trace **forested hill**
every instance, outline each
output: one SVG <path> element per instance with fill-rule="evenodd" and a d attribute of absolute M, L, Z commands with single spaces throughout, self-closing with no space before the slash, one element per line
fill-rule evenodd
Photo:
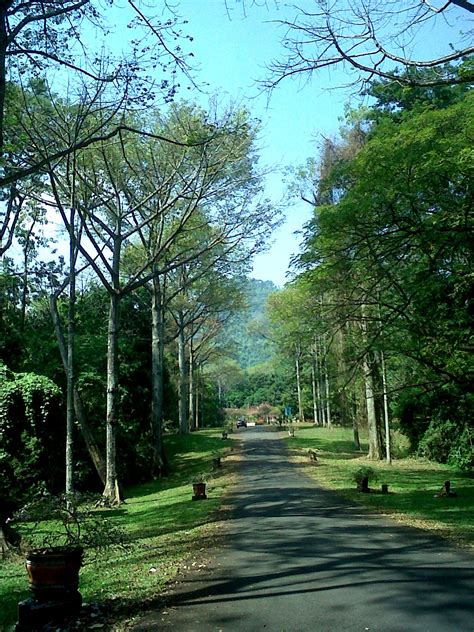
<path fill-rule="evenodd" d="M 268 296 L 279 289 L 272 281 L 266 281 L 249 278 L 241 281 L 247 307 L 230 319 L 227 324 L 222 337 L 222 342 L 229 347 L 234 358 L 243 369 L 248 368 L 268 361 L 272 356 L 274 351 L 272 343 L 265 337 L 268 329 L 268 324 L 266 316 L 266 304 Z"/>

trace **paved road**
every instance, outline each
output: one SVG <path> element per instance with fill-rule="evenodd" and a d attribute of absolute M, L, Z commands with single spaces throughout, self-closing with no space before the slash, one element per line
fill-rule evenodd
<path fill-rule="evenodd" d="M 236 509 L 224 547 L 216 553 L 214 562 L 206 574 L 195 574 L 185 579 L 171 595 L 170 607 L 150 615 L 135 627 L 135 631 L 170 630 L 178 632 L 266 632 L 474 632 L 474 555 L 448 546 L 442 541 L 417 530 L 403 527 L 380 516 L 369 514 L 332 493 L 321 489 L 301 471 L 297 464 L 288 463 L 285 443 L 274 433 L 249 428 L 240 434 L 244 439 L 244 459 L 242 465 L 242 484 L 234 495 Z"/>

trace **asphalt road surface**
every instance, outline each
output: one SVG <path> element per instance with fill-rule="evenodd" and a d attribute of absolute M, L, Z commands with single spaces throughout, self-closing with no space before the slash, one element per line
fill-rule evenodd
<path fill-rule="evenodd" d="M 440 539 L 369 513 L 332 493 L 321 489 L 301 471 L 301 466 L 289 462 L 285 442 L 264 428 L 248 429 L 240 431 L 244 444 L 240 484 L 231 498 L 236 512 L 229 524 L 225 544 L 215 552 L 212 563 L 206 572 L 190 574 L 173 590 L 168 607 L 150 614 L 135 627 L 136 631 L 169 630 L 176 632 L 360 632 L 474 632 L 474 554 L 452 547 Z"/>

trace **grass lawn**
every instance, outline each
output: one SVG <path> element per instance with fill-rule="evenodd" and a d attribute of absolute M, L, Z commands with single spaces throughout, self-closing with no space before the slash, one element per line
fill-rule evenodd
<path fill-rule="evenodd" d="M 474 547 L 474 475 L 422 459 L 408 458 L 394 460 L 392 464 L 370 461 L 365 457 L 367 446 L 362 444 L 362 452 L 355 452 L 352 440 L 352 430 L 338 427 L 329 429 L 314 427 L 301 427 L 295 431 L 295 437 L 288 437 L 289 447 L 294 449 L 293 453 L 298 461 L 308 461 L 307 472 L 324 486 L 335 490 L 342 495 L 367 507 L 385 513 L 398 520 L 419 527 L 432 530 L 463 545 Z M 362 466 L 368 466 L 377 472 L 377 478 L 369 481 L 369 487 L 375 491 L 368 494 L 357 492 L 352 476 L 355 471 Z M 439 498 L 433 497 L 442 487 L 445 480 L 451 480 L 451 486 L 457 493 L 457 498 Z M 310 465 L 306 452 L 309 448 L 317 451 L 318 465 Z M 389 484 L 389 494 L 379 493 L 381 483 Z"/>
<path fill-rule="evenodd" d="M 229 450 L 235 443 L 232 438 L 222 441 L 220 429 L 200 431 L 187 436 L 165 436 L 173 474 L 168 479 L 135 486 L 125 490 L 126 502 L 117 509 L 101 510 L 122 527 L 131 540 L 131 546 L 124 551 L 112 550 L 96 561 L 84 564 L 80 577 L 80 589 L 84 602 L 99 602 L 105 605 L 104 610 L 114 621 L 114 630 L 120 630 L 120 622 L 144 610 L 146 604 L 159 603 L 159 594 L 170 580 L 187 565 L 200 565 L 205 559 L 205 550 L 218 536 L 221 519 L 217 510 L 222 506 L 225 493 L 233 479 L 231 463 L 237 457 Z M 8 561 L 0 561 L 0 631 L 10 630 L 17 619 L 17 602 L 29 596 L 23 559 L 18 557 Z M 219 470 L 209 479 L 207 489 L 208 501 L 193 502 L 191 482 L 197 474 L 211 472 L 213 456 L 226 449 L 228 453 Z"/>

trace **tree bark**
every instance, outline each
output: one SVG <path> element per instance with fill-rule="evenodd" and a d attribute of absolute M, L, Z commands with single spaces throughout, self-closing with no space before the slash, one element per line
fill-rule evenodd
<path fill-rule="evenodd" d="M 328 428 L 331 427 L 331 417 L 330 400 L 330 396 L 329 379 L 327 367 L 327 354 L 325 348 L 324 365 L 324 370 L 325 392 L 326 414 L 326 424 Z"/>
<path fill-rule="evenodd" d="M 192 337 L 189 342 L 189 354 L 188 371 L 189 377 L 188 398 L 189 402 L 188 406 L 189 418 L 189 427 L 192 432 L 196 429 L 195 406 L 195 392 L 194 369 L 194 354 L 193 350 Z"/>
<path fill-rule="evenodd" d="M 181 311 L 178 316 L 178 357 L 179 379 L 179 385 L 178 389 L 179 393 L 178 399 L 179 413 L 179 430 L 181 434 L 187 434 L 189 431 L 187 404 L 187 379 L 185 343 L 184 317 Z"/>
<path fill-rule="evenodd" d="M 106 465 L 104 457 L 100 450 L 92 430 L 89 424 L 84 406 L 80 395 L 75 385 L 74 388 L 74 404 L 75 412 L 86 447 L 97 473 L 103 485 L 106 483 Z M 67 374 L 67 347 L 57 307 L 57 296 L 53 295 L 50 299 L 50 312 L 57 341 L 64 369 Z"/>
<path fill-rule="evenodd" d="M 107 391 L 106 404 L 107 408 L 106 417 L 106 483 L 103 494 L 104 499 L 108 504 L 113 505 L 119 504 L 121 501 L 116 468 L 116 435 L 118 412 L 119 359 L 118 352 L 119 315 L 120 297 L 118 293 L 113 292 L 110 296 L 110 302 L 108 330 L 107 369 Z"/>
<path fill-rule="evenodd" d="M 299 343 L 295 347 L 295 357 L 296 379 L 297 386 L 298 408 L 298 417 L 300 422 L 304 422 L 304 415 L 302 401 L 301 374 L 300 373 L 301 369 L 300 364 L 300 358 L 301 352 Z"/>
<path fill-rule="evenodd" d="M 368 341 L 366 315 L 366 309 L 364 305 L 362 307 L 362 319 L 361 323 L 363 338 L 363 344 L 365 348 L 362 363 L 362 371 L 364 380 L 365 396 L 367 414 L 368 434 L 369 446 L 368 459 L 381 460 L 382 456 L 379 427 L 375 403 L 375 393 L 373 369 L 370 360 L 368 345 Z"/>
<path fill-rule="evenodd" d="M 382 375 L 383 397 L 384 420 L 385 430 L 385 439 L 386 461 L 389 464 L 391 464 L 391 448 L 390 431 L 389 410 L 388 403 L 387 382 L 386 371 L 385 356 L 383 351 L 380 352 L 381 370 Z"/>
<path fill-rule="evenodd" d="M 318 401 L 317 396 L 316 377 L 316 373 L 315 360 L 313 355 L 311 370 L 312 385 L 313 407 L 313 417 L 314 425 L 319 426 Z"/>
<path fill-rule="evenodd" d="M 159 278 L 157 274 L 153 279 L 152 290 L 151 312 L 152 318 L 152 391 L 151 414 L 151 424 L 153 445 L 152 464 L 151 468 L 153 477 L 158 477 L 167 476 L 169 469 L 163 439 L 163 381 L 164 359 L 164 319 L 161 286 Z"/>
<path fill-rule="evenodd" d="M 357 403 L 357 398 L 355 392 L 353 395 L 353 407 L 352 420 L 353 436 L 354 446 L 357 451 L 361 451 L 358 420 Z"/>
<path fill-rule="evenodd" d="M 319 416 L 320 422 L 322 427 L 326 427 L 326 413 L 323 400 L 322 393 L 322 364 L 321 359 L 319 356 L 319 345 L 316 339 L 315 344 L 315 355 L 316 377 L 316 386 L 318 406 Z"/>
<path fill-rule="evenodd" d="M 75 318 L 76 296 L 76 265 L 77 251 L 75 241 L 75 212 L 74 205 L 72 203 L 70 213 L 69 240 L 69 286 L 68 319 L 67 360 L 67 380 L 66 433 L 66 452 L 65 456 L 66 476 L 65 487 L 66 495 L 71 495 L 74 491 L 74 463 L 73 454 L 75 410 L 74 403 L 75 375 L 75 360 L 74 356 L 75 348 Z"/>
<path fill-rule="evenodd" d="M 3 155 L 4 137 L 4 121 L 6 97 L 6 55 L 8 44 L 8 40 L 6 16 L 10 3 L 2 3 L 0 10 L 0 154 Z"/>

